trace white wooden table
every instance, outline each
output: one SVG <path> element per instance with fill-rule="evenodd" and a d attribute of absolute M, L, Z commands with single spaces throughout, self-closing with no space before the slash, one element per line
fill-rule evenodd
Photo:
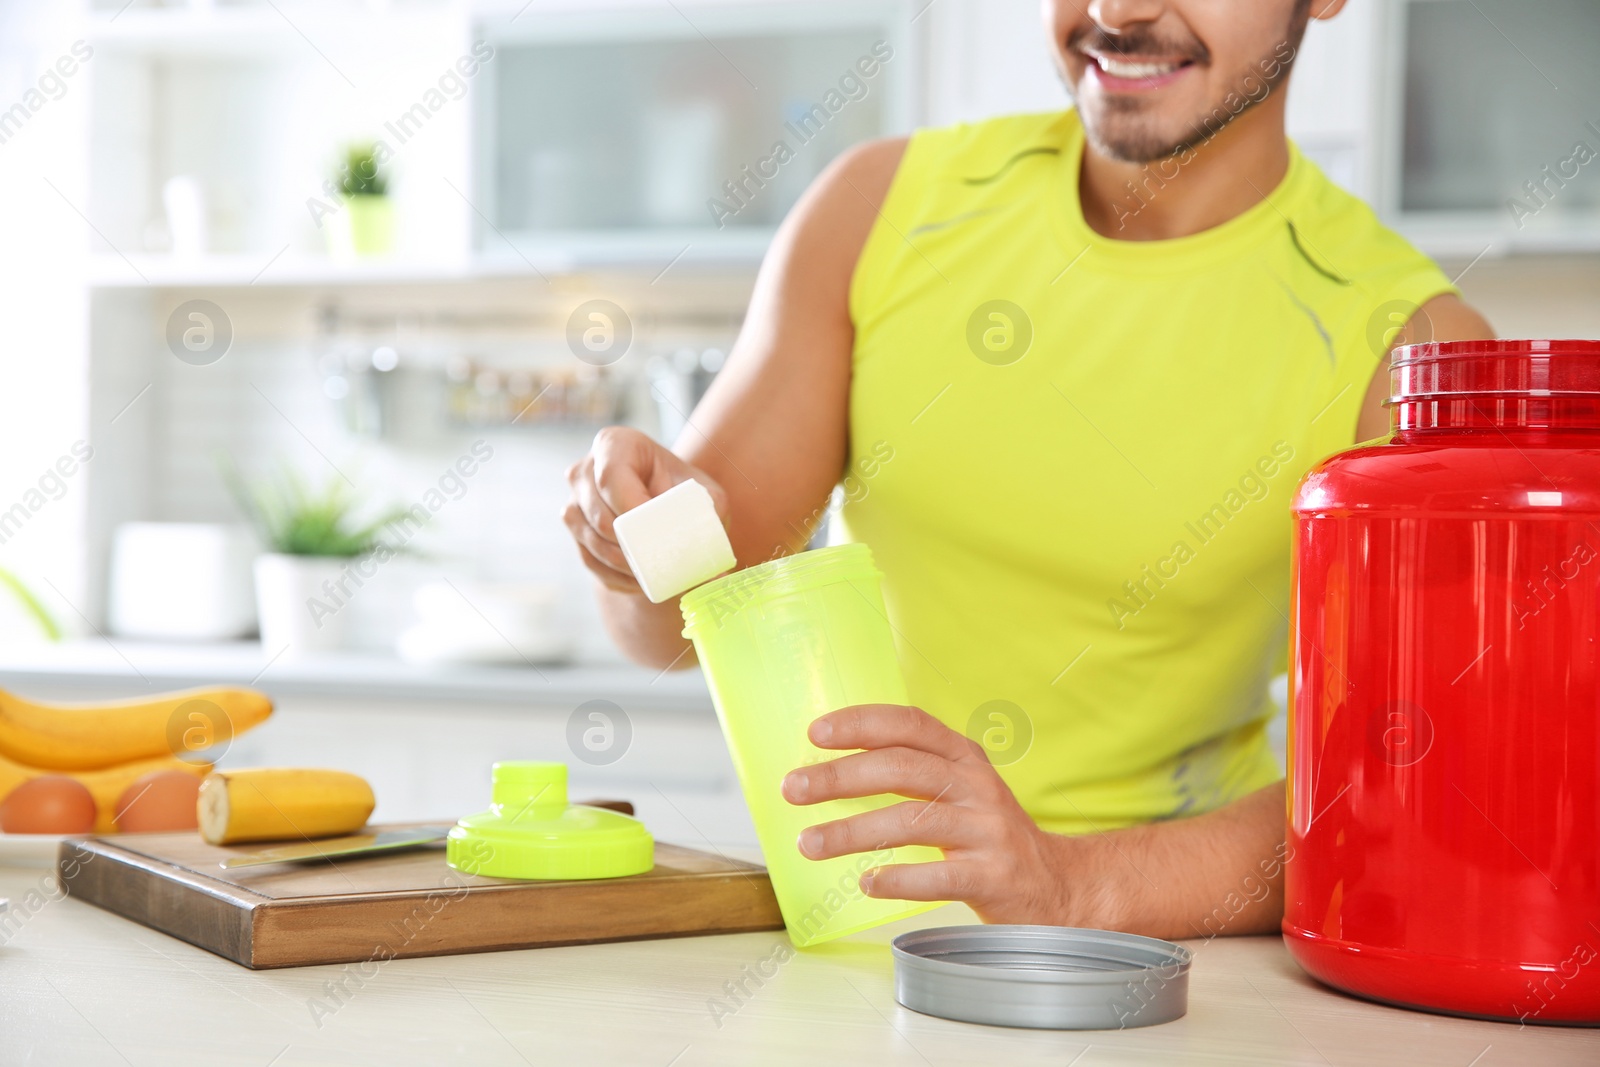
<path fill-rule="evenodd" d="M 888 938 L 905 929 L 973 919 L 957 905 L 891 927 L 783 959 L 787 941 L 777 932 L 394 961 L 367 969 L 326 967 L 254 972 L 72 899 L 54 900 L 30 910 L 28 893 L 49 891 L 46 871 L 0 868 L 0 895 L 14 901 L 10 922 L 0 922 L 0 1064 L 269 1065 L 612 1064 L 683 1067 L 704 1064 L 1042 1065 L 1185 1064 L 1439 1065 L 1446 1067 L 1600 1064 L 1600 1031 L 1527 1027 L 1438 1017 L 1374 1005 L 1329 992 L 1304 976 L 1274 936 L 1190 943 L 1195 952 L 1188 1017 L 1150 1029 L 1085 1033 L 1006 1030 L 950 1022 L 913 1013 L 894 1002 Z M 743 981 L 746 992 L 733 1000 L 726 987 Z"/>

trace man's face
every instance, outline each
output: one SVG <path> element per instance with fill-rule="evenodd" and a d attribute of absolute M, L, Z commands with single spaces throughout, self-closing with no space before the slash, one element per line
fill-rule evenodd
<path fill-rule="evenodd" d="M 1237 116 L 1279 89 L 1305 29 L 1311 0 L 1042 0 L 1046 28 L 1052 35 L 1058 68 L 1075 100 L 1090 143 L 1105 156 L 1124 162 L 1146 162 L 1170 156 L 1206 139 Z"/>

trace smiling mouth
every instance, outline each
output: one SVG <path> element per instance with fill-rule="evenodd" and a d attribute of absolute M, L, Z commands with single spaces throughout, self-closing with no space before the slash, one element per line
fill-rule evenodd
<path fill-rule="evenodd" d="M 1184 58 L 1135 57 L 1108 54 L 1096 51 L 1083 51 L 1100 83 L 1113 88 L 1152 88 L 1166 84 L 1182 71 L 1194 65 L 1195 60 Z"/>

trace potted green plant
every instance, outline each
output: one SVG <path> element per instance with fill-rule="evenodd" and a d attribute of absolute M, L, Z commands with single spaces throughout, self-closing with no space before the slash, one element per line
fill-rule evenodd
<path fill-rule="evenodd" d="M 359 501 L 343 477 L 331 479 L 320 489 L 311 489 L 304 479 L 286 467 L 275 480 L 247 484 L 230 466 L 225 471 L 236 496 L 268 552 L 258 556 L 253 567 L 262 644 L 269 654 L 290 658 L 340 649 L 346 645 L 349 615 L 344 609 L 359 590 L 396 551 L 381 539 L 382 530 L 405 512 L 394 508 L 372 519 L 358 520 Z"/>
<path fill-rule="evenodd" d="M 329 236 L 330 252 L 337 260 L 386 256 L 392 250 L 394 225 L 392 205 L 388 195 L 388 176 L 383 164 L 387 156 L 378 142 L 360 142 L 347 145 L 333 181 L 342 198 L 342 209 L 337 222 L 325 228 Z"/>

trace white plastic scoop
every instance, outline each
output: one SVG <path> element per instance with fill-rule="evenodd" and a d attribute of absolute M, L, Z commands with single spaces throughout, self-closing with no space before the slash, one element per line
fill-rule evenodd
<path fill-rule="evenodd" d="M 735 554 L 708 490 L 692 478 L 617 517 L 613 526 L 627 563 L 651 603 L 664 602 L 735 567 Z"/>

